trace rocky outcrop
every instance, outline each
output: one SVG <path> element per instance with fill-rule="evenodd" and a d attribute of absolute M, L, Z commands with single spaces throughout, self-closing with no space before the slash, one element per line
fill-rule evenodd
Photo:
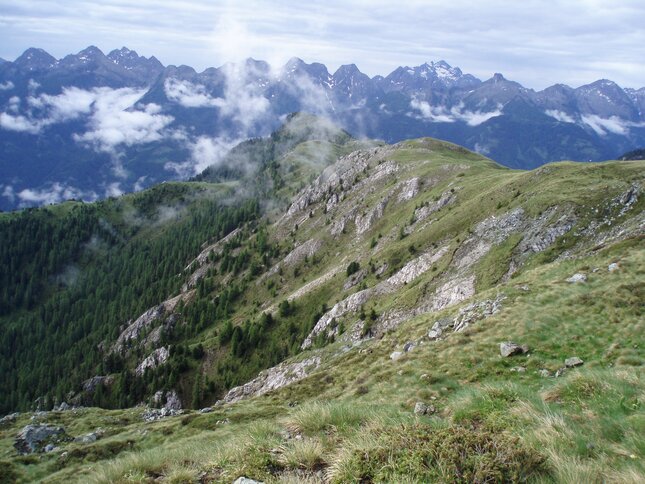
<path fill-rule="evenodd" d="M 231 389 L 221 402 L 225 403 L 233 403 L 248 398 L 261 395 L 288 385 L 303 379 L 319 366 L 321 362 L 320 356 L 314 356 L 307 359 L 293 363 L 282 363 L 272 368 L 263 371 L 254 379 L 244 385 Z"/>
<path fill-rule="evenodd" d="M 420 181 L 417 176 L 402 183 L 401 190 L 397 198 L 397 202 L 403 202 L 411 199 L 415 197 L 419 193 L 420 187 Z"/>
<path fill-rule="evenodd" d="M 455 202 L 456 198 L 453 190 L 449 190 L 444 192 L 443 192 L 440 198 L 434 202 L 426 204 L 421 207 L 417 208 L 414 213 L 414 217 L 417 222 L 423 221 L 425 219 L 442 208 L 450 204 Z"/>
<path fill-rule="evenodd" d="M 378 285 L 377 293 L 391 290 L 413 281 L 426 272 L 448 252 L 449 247 L 445 246 L 433 252 L 425 253 L 409 262 L 395 274 L 382 283 Z"/>
<path fill-rule="evenodd" d="M 375 154 L 375 150 L 366 151 L 359 150 L 341 158 L 333 165 L 326 168 L 316 179 L 313 183 L 299 192 L 294 198 L 287 212 L 286 217 L 290 217 L 301 211 L 305 210 L 311 205 L 321 201 L 331 195 L 334 190 L 343 188 L 343 184 L 353 179 L 360 173 L 368 168 L 368 159 Z"/>
<path fill-rule="evenodd" d="M 182 406 L 180 398 L 175 390 L 171 390 L 167 391 L 159 390 L 153 395 L 152 400 L 153 405 L 163 405 L 165 408 L 173 410 L 181 410 Z"/>
<path fill-rule="evenodd" d="M 15 441 L 14 446 L 18 452 L 23 455 L 43 451 L 47 445 L 58 443 L 66 439 L 65 428 L 48 425 L 26 425 L 17 436 Z"/>
<path fill-rule="evenodd" d="M 356 232 L 358 236 L 366 232 L 383 216 L 384 212 L 389 200 L 389 197 L 385 197 L 376 204 L 376 206 L 371 209 L 363 215 L 359 215 L 355 217 Z"/>
<path fill-rule="evenodd" d="M 82 388 L 85 393 L 91 394 L 95 391 L 97 387 L 101 385 L 106 386 L 111 386 L 115 379 L 111 376 L 94 376 L 82 382 Z"/>
<path fill-rule="evenodd" d="M 281 267 L 286 267 L 293 266 L 314 255 L 322 246 L 322 241 L 315 239 L 310 239 L 293 249 L 281 262 L 277 264 L 267 273 L 267 277 L 276 274 Z"/>
<path fill-rule="evenodd" d="M 475 275 L 471 275 L 466 277 L 454 279 L 447 282 L 436 290 L 431 303 L 430 309 L 433 311 L 438 311 L 462 301 L 471 297 L 475 294 Z"/>
<path fill-rule="evenodd" d="M 507 296 L 500 294 L 493 300 L 485 300 L 472 303 L 460 308 L 456 316 L 452 318 L 443 318 L 436 321 L 428 333 L 428 339 L 433 340 L 441 338 L 445 333 L 449 329 L 455 332 L 459 332 L 463 331 L 472 324 L 497 313 L 502 309 L 502 302 Z"/>
<path fill-rule="evenodd" d="M 155 350 L 138 365 L 135 370 L 135 374 L 138 376 L 143 376 L 146 370 L 150 369 L 154 369 L 163 364 L 167 361 L 170 356 L 169 349 L 166 347 L 162 347 Z"/>
<path fill-rule="evenodd" d="M 349 276 L 343 286 L 343 290 L 346 291 L 363 281 L 369 272 L 365 269 L 362 269 L 357 272 Z"/>
<path fill-rule="evenodd" d="M 349 312 L 355 312 L 359 310 L 361 306 L 369 300 L 372 290 L 370 289 L 366 289 L 351 295 L 333 306 L 331 310 L 330 310 L 321 317 L 311 332 L 301 345 L 302 349 L 306 349 L 311 346 L 316 336 L 326 330 L 332 321 L 333 320 Z"/>
<path fill-rule="evenodd" d="M 146 336 L 145 344 L 155 344 L 159 342 L 163 329 L 170 330 L 177 322 L 177 316 L 172 313 L 181 299 L 185 301 L 192 297 L 192 292 L 188 292 L 174 297 L 167 300 L 162 303 L 147 310 L 133 322 L 129 323 L 127 327 L 122 331 L 111 349 L 112 352 L 120 352 L 130 347 L 132 343 L 137 341 Z"/>
<path fill-rule="evenodd" d="M 213 244 L 206 247 L 184 270 L 188 270 L 193 264 L 197 264 L 200 266 L 204 265 L 207 262 L 211 252 L 215 254 L 220 254 L 222 251 L 225 244 L 229 242 L 239 234 L 241 230 L 240 228 L 237 228 L 231 232 L 227 235 Z"/>

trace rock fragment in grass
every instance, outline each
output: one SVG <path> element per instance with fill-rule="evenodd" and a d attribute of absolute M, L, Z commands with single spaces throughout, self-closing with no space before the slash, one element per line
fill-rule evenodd
<path fill-rule="evenodd" d="M 574 357 L 567 358 L 565 361 L 565 367 L 570 368 L 571 368 L 583 365 L 584 361 L 575 355 Z"/>
<path fill-rule="evenodd" d="M 258 481 L 248 478 L 244 476 L 241 476 L 234 481 L 233 484 L 265 484 L 261 481 Z"/>
<path fill-rule="evenodd" d="M 539 375 L 544 378 L 548 378 L 552 376 L 550 371 L 546 369 L 540 369 L 538 372 Z"/>
<path fill-rule="evenodd" d="M 520 345 L 510 341 L 500 343 L 500 352 L 501 356 L 506 357 L 528 353 L 529 349 L 528 345 Z"/>
<path fill-rule="evenodd" d="M 587 280 L 587 276 L 581 273 L 577 273 L 570 277 L 571 278 L 566 279 L 567 282 L 572 283 L 585 283 Z"/>
<path fill-rule="evenodd" d="M 614 272 L 619 270 L 620 268 L 621 267 L 617 264 L 619 263 L 611 263 L 608 267 L 608 271 L 610 272 Z"/>
<path fill-rule="evenodd" d="M 391 353 L 390 358 L 391 360 L 395 361 L 399 359 L 403 356 L 404 353 L 400 351 L 396 351 Z"/>
<path fill-rule="evenodd" d="M 429 415 L 435 412 L 435 409 L 433 405 L 429 405 L 423 402 L 417 402 L 415 405 L 414 409 L 414 413 L 417 415 Z"/>

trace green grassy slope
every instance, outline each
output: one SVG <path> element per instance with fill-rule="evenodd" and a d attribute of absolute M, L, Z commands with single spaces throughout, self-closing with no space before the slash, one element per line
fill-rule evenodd
<path fill-rule="evenodd" d="M 171 359 L 143 379 L 165 389 L 176 389 L 187 407 L 211 406 L 233 386 L 247 382 L 261 370 L 281 362 L 319 361 L 303 379 L 258 397 L 214 406 L 211 414 L 188 410 L 181 416 L 144 424 L 140 409 L 106 411 L 94 408 L 50 413 L 36 419 L 63 424 L 73 437 L 102 426 L 106 435 L 93 444 L 70 443 L 49 454 L 16 458 L 11 446 L 15 432 L 29 421 L 30 413 L 0 430 L 0 454 L 5 471 L 23 479 L 135 482 L 157 479 L 170 482 L 230 482 L 242 475 L 269 482 L 458 482 L 489 481 L 576 482 L 638 482 L 645 477 L 642 415 L 645 402 L 643 331 L 645 263 L 643 239 L 643 162 L 555 163 L 530 172 L 510 170 L 454 145 L 424 138 L 389 146 L 372 146 L 339 161 L 294 197 L 294 190 L 320 170 L 306 161 L 313 143 L 301 144 L 280 158 L 285 184 L 279 197 L 293 197 L 294 205 L 286 212 L 270 205 L 263 220 L 242 226 L 238 235 L 191 264 L 179 279 L 193 282 L 182 289 L 186 302 L 174 310 L 181 323 L 157 346 L 141 339 L 122 355 L 129 369 L 160 345 L 170 345 Z M 506 340 L 528 345 L 529 353 L 502 359 L 498 345 Z M 436 321 L 467 321 L 463 330 L 447 328 L 437 341 L 427 336 Z M 565 359 L 578 356 L 584 365 L 562 371 Z M 425 416 L 413 413 L 417 402 L 435 409 Z M 586 276 L 585 283 L 567 282 L 576 273 Z M 308 335 L 312 347 L 302 349 Z"/>

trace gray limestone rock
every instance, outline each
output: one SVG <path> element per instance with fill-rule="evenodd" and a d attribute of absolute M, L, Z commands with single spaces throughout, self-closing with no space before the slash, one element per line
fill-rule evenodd
<path fill-rule="evenodd" d="M 48 425 L 26 425 L 17 436 L 15 441 L 14 446 L 19 453 L 23 455 L 37 452 L 43 450 L 45 446 L 59 442 L 65 437 L 65 431 L 63 427 L 59 427 Z"/>
<path fill-rule="evenodd" d="M 567 282 L 572 283 L 585 283 L 587 280 L 587 276 L 581 273 L 577 273 L 570 277 L 571 278 L 566 279 Z"/>
<path fill-rule="evenodd" d="M 528 353 L 529 349 L 527 345 L 520 345 L 510 341 L 500 343 L 500 352 L 501 356 L 506 357 Z"/>
<path fill-rule="evenodd" d="M 583 365 L 584 361 L 575 355 L 574 357 L 567 358 L 565 361 L 565 367 L 567 368 L 571 368 Z"/>

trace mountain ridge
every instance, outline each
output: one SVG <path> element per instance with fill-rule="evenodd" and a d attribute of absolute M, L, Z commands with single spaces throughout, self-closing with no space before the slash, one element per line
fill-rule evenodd
<path fill-rule="evenodd" d="M 599 161 L 613 158 L 645 144 L 644 89 L 622 89 L 614 83 L 602 80 L 576 88 L 555 85 L 537 92 L 496 74 L 484 82 L 441 60 L 414 67 L 399 67 L 386 76 L 367 77 L 354 65 L 341 66 L 331 74 L 324 65 L 293 58 L 283 68 L 272 70 L 268 63 L 251 59 L 198 72 L 188 66 L 163 66 L 155 57 L 145 58 L 124 47 L 106 55 L 93 46 L 57 61 L 43 50 L 30 49 L 13 62 L 4 62 L 0 68 L 0 139 L 6 148 L 0 174 L 0 208 L 4 210 L 36 205 L 45 200 L 62 201 L 66 192 L 88 201 L 197 174 L 207 163 L 219 161 L 226 150 L 244 139 L 268 136 L 287 114 L 300 110 L 328 117 L 354 136 L 381 139 L 390 143 L 426 135 L 460 144 L 514 168 L 531 168 L 557 160 Z M 201 149 L 207 138 L 217 148 L 206 152 Z"/>

